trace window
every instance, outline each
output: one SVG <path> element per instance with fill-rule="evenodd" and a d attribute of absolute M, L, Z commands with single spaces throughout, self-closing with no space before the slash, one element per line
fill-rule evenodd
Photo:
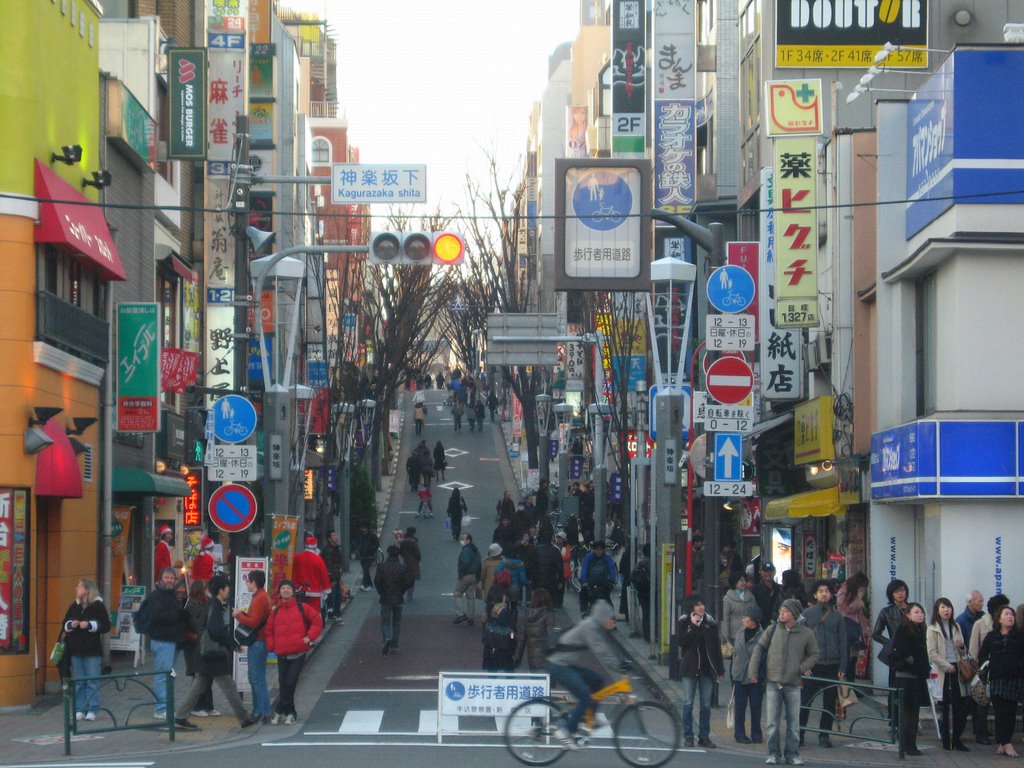
<path fill-rule="evenodd" d="M 79 260 L 52 245 L 46 244 L 41 247 L 39 259 L 38 278 L 39 289 L 57 297 L 95 316 L 103 316 L 103 294 L 104 286 L 97 272 Z"/>
<path fill-rule="evenodd" d="M 936 406 L 936 387 L 937 379 L 936 356 L 937 314 L 937 298 L 936 275 L 932 273 L 919 281 L 916 286 L 915 319 L 915 344 L 916 408 L 917 416 L 926 416 L 934 413 Z"/>
<path fill-rule="evenodd" d="M 312 146 L 312 162 L 315 164 L 326 164 L 330 163 L 330 144 L 326 139 L 320 138 L 314 138 Z"/>

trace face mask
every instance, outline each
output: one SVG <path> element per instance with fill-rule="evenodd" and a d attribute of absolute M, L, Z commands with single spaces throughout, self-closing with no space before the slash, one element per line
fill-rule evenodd
<path fill-rule="evenodd" d="M 468 542 L 464 539 L 461 539 L 460 541 L 460 545 L 462 546 L 466 546 Z"/>

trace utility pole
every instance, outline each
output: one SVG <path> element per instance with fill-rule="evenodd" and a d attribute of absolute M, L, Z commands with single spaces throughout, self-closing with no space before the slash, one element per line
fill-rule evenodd
<path fill-rule="evenodd" d="M 248 116 L 240 113 L 236 118 L 237 149 L 235 171 L 235 183 L 231 193 L 230 204 L 235 215 L 233 231 L 235 245 L 234 264 L 235 283 L 234 288 L 233 389 L 238 392 L 246 391 L 248 380 L 248 348 L 251 331 L 249 324 L 249 302 L 245 300 L 249 293 L 249 261 L 248 254 L 249 242 L 246 234 L 249 212 L 249 193 L 251 177 L 248 161 L 250 152 L 249 145 Z M 258 307 L 259 296 L 255 298 Z"/>

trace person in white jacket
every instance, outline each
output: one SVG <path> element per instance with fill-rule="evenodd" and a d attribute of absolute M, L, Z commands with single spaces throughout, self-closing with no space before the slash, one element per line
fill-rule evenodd
<path fill-rule="evenodd" d="M 941 712 L 941 737 L 944 750 L 969 751 L 961 739 L 965 727 L 968 708 L 968 689 L 960 679 L 957 662 L 967 654 L 961 630 L 954 618 L 954 608 L 950 600 L 942 596 L 935 601 L 930 623 L 926 631 L 926 643 L 932 670 L 942 682 Z"/>

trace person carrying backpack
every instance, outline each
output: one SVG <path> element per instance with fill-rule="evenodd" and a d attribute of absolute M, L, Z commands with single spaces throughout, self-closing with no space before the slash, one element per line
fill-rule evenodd
<path fill-rule="evenodd" d="M 611 602 L 611 592 L 617 577 L 616 570 L 613 558 L 606 551 L 606 545 L 604 541 L 599 539 L 594 542 L 592 551 L 584 557 L 580 570 L 580 606 L 581 612 L 585 613 L 590 603 L 599 599 Z"/>
<path fill-rule="evenodd" d="M 523 599 L 528 581 L 523 558 L 522 546 L 515 546 L 505 557 L 497 569 L 494 583 L 507 589 L 509 606 L 515 616 Z"/>
<path fill-rule="evenodd" d="M 649 618 L 651 585 L 651 559 L 650 555 L 651 549 L 649 543 L 645 543 L 641 548 L 642 557 L 634 567 L 630 576 L 630 583 L 636 593 L 641 612 L 643 638 L 645 642 L 650 642 L 650 622 Z"/>
<path fill-rule="evenodd" d="M 294 724 L 297 718 L 294 697 L 299 678 L 306 659 L 307 652 L 323 630 L 323 624 L 319 612 L 306 604 L 299 603 L 295 598 L 294 584 L 289 580 L 282 580 L 278 587 L 278 604 L 271 613 L 267 621 L 265 632 L 268 651 L 277 654 L 279 693 L 270 724 Z"/>

